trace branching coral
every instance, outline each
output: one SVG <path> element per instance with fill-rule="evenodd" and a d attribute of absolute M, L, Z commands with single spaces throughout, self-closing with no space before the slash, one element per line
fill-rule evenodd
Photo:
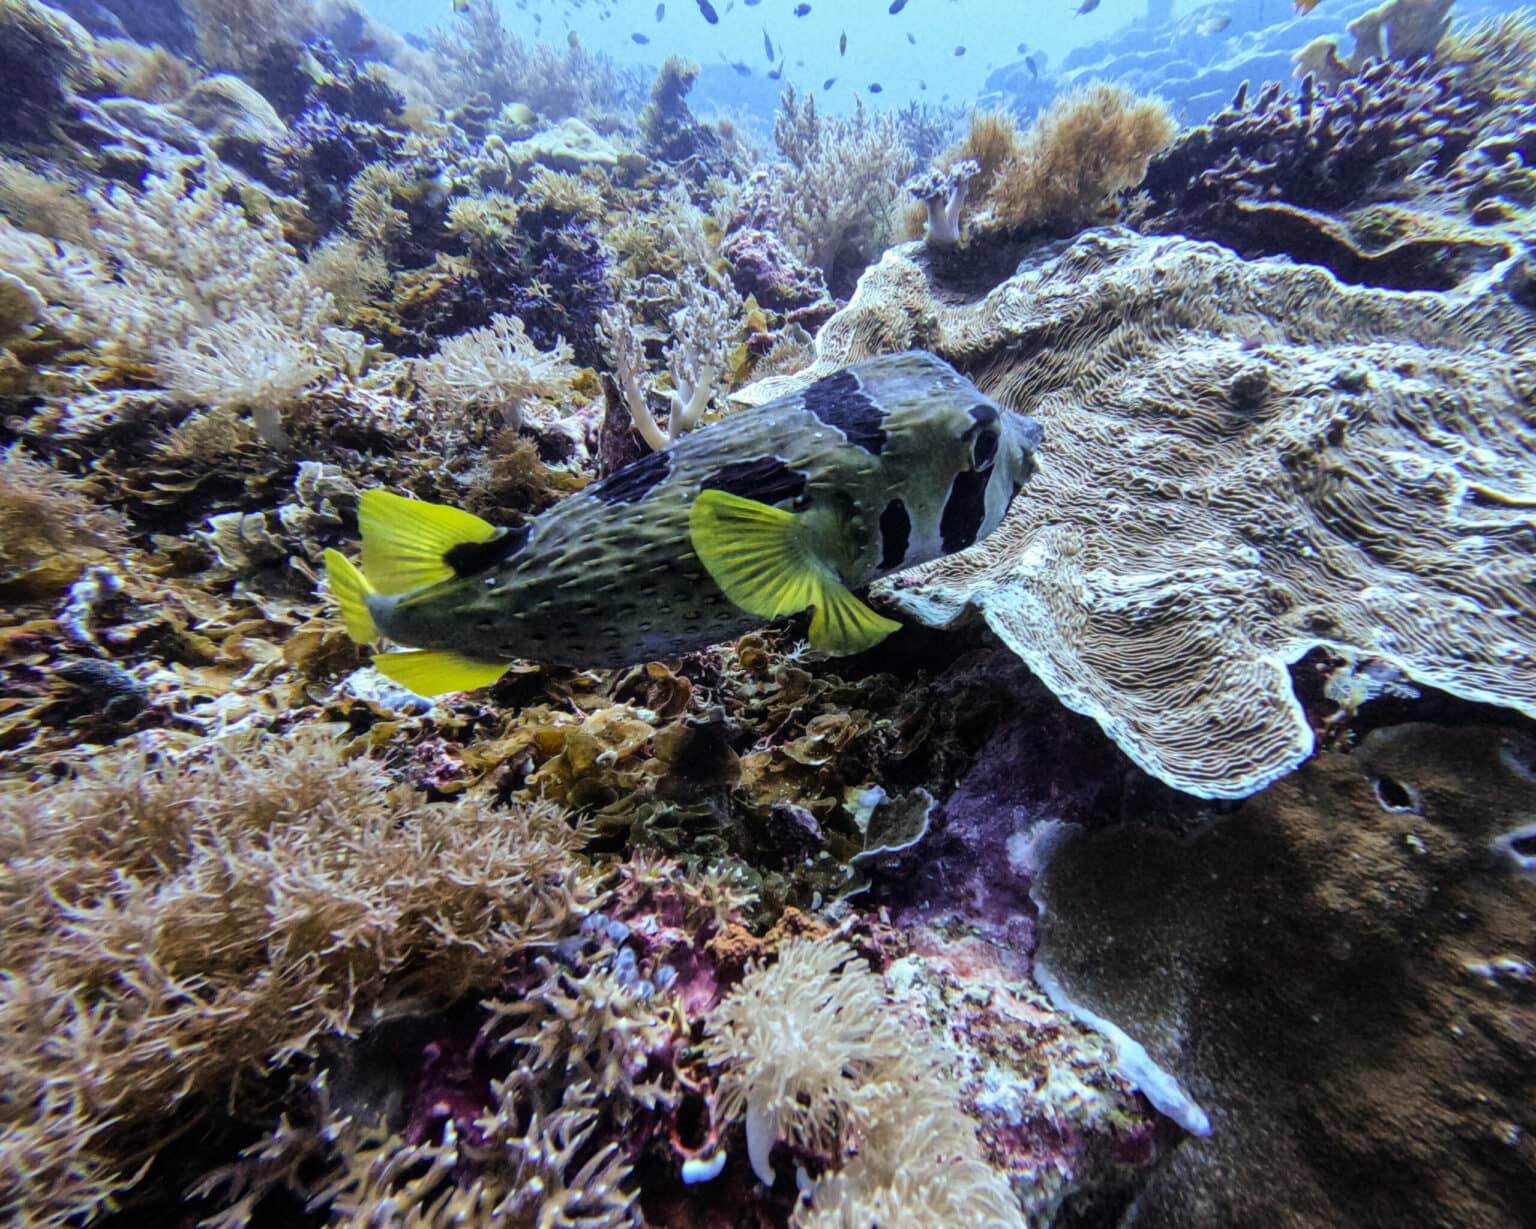
<path fill-rule="evenodd" d="M 275 435 L 278 409 L 268 398 L 291 396 L 314 375 L 314 359 L 333 308 L 328 296 L 312 280 L 272 217 L 255 220 L 223 198 L 226 180 L 211 158 L 200 164 L 204 182 L 190 186 L 191 165 L 167 167 L 137 195 L 119 187 L 84 194 L 92 225 L 87 240 L 49 239 L 0 221 L 0 251 L 12 272 L 30 285 L 47 303 L 46 322 L 65 337 L 92 348 L 99 362 L 151 362 L 174 393 L 215 404 L 263 407 L 265 433 Z"/>
<path fill-rule="evenodd" d="M 1187 132 L 1148 166 L 1138 210 L 1139 224 L 1147 230 L 1221 239 L 1247 253 L 1267 253 L 1262 227 L 1248 226 L 1239 206 L 1249 200 L 1281 200 L 1301 207 L 1339 209 L 1368 200 L 1385 185 L 1403 182 L 1412 171 L 1421 177 L 1445 173 L 1475 139 L 1474 108 L 1459 98 L 1452 75 L 1442 70 L 1404 67 L 1388 62 L 1373 65 L 1335 90 L 1316 90 L 1308 79 L 1295 97 L 1282 95 L 1280 85 L 1271 82 L 1253 102 L 1243 92 L 1207 125 Z"/>
<path fill-rule="evenodd" d="M 788 164 L 772 165 L 759 189 L 759 212 L 772 218 L 773 228 L 801 259 L 823 271 L 834 288 L 848 283 L 893 235 L 900 202 L 900 186 L 912 168 L 913 157 L 901 144 L 892 119 L 868 116 L 860 103 L 850 117 L 827 117 L 819 114 L 813 95 L 801 99 L 791 86 L 782 95 L 774 129 L 775 143 Z"/>
<path fill-rule="evenodd" d="M 0 1025 L 6 1034 L 0 1208 L 30 1223 L 61 1225 L 103 1207 L 162 1146 L 213 1104 L 237 1099 L 249 1076 L 312 1052 L 318 1037 L 344 1035 L 392 997 L 422 995 L 439 1004 L 492 980 L 508 953 L 565 932 L 572 911 L 590 898 L 589 881 L 571 857 L 580 835 L 548 807 L 496 811 L 476 800 L 428 806 L 365 760 L 343 761 L 333 740 L 303 735 L 217 747 L 182 761 L 132 751 L 98 757 L 69 781 L 6 787 L 0 847 L 8 871 L 2 887 L 7 975 L 0 987 Z"/>
<path fill-rule="evenodd" d="M 687 303 L 670 317 L 672 339 L 666 351 L 671 387 L 665 394 L 668 411 L 665 427 L 659 424 L 649 404 L 655 387 L 643 379 L 645 368 L 644 353 L 626 310 L 619 305 L 608 309 L 601 318 L 604 336 L 610 351 L 620 393 L 636 428 L 652 449 L 660 449 L 697 425 L 723 384 L 741 303 L 732 290 L 718 291 L 700 285 L 690 293 Z"/>
<path fill-rule="evenodd" d="M 570 363 L 571 347 L 559 343 L 547 352 L 536 349 L 518 318 L 497 315 L 488 326 L 446 339 L 433 356 L 414 363 L 415 376 L 423 392 L 443 415 L 474 413 L 490 414 L 515 427 L 521 423 L 526 407 L 541 398 L 560 397 L 576 374 Z"/>
<path fill-rule="evenodd" d="M 530 46 L 506 28 L 492 0 L 470 0 L 455 14 L 451 26 L 436 33 L 434 51 L 445 84 L 444 95 L 459 100 L 483 93 L 495 106 L 510 102 L 522 103 L 550 116 L 565 117 L 596 109 L 633 109 L 644 95 L 640 77 L 618 68 L 610 58 L 590 51 L 578 43 L 558 49 L 539 40 Z"/>

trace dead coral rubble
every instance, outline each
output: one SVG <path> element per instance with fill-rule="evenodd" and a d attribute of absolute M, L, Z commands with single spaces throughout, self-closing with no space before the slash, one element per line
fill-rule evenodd
<path fill-rule="evenodd" d="M 863 278 L 854 299 L 817 337 L 818 362 L 791 381 L 767 381 L 752 392 L 762 398 L 875 353 L 923 346 L 956 363 L 996 398 L 1041 420 L 1047 440 L 1039 480 L 986 542 L 887 584 L 889 597 L 924 621 L 947 622 L 971 604 L 1070 708 L 1094 716 L 1135 762 L 1178 788 L 1206 796 L 1243 796 L 1292 769 L 1312 751 L 1313 735 L 1292 692 L 1286 667 L 1316 645 L 1356 650 L 1454 695 L 1536 712 L 1536 635 L 1529 507 L 1536 452 L 1529 411 L 1536 388 L 1536 318 L 1518 299 L 1518 269 L 1511 263 L 1450 294 L 1408 294 L 1346 286 L 1319 268 L 1241 259 L 1219 246 L 1108 231 L 1086 233 L 1067 249 L 1041 252 L 985 297 L 961 300 L 935 280 L 919 246 L 894 249 Z"/>

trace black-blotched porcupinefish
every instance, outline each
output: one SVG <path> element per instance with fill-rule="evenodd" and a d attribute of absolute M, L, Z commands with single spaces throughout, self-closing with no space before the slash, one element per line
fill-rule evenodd
<path fill-rule="evenodd" d="M 811 609 L 811 647 L 840 655 L 870 648 L 899 626 L 872 610 L 849 591 L 885 575 L 964 549 L 996 528 L 1032 470 L 1041 430 L 1034 420 L 999 406 L 934 355 L 915 351 L 858 362 L 793 394 L 728 416 L 568 497 L 523 528 L 500 529 L 469 513 L 372 489 L 361 497 L 362 571 L 335 550 L 326 551 L 327 572 L 350 636 L 362 644 L 384 636 L 413 650 L 380 654 L 373 663 L 388 676 L 422 696 L 488 685 L 517 658 L 584 667 L 618 666 L 682 654 L 745 634 L 769 620 Z"/>

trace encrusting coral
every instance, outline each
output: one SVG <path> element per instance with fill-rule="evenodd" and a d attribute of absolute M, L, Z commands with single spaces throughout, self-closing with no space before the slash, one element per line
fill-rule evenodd
<path fill-rule="evenodd" d="M 1536 625 L 1520 590 L 1532 579 L 1526 507 L 1535 446 L 1527 423 L 1536 328 L 1514 261 L 1451 295 L 1421 295 L 1346 286 L 1318 267 L 1245 260 L 1219 246 L 1110 230 L 1085 234 L 1063 252 L 1042 251 L 984 297 L 957 297 L 912 247 L 893 249 L 862 280 L 853 301 L 817 335 L 817 363 L 790 381 L 772 380 L 746 394 L 763 399 L 874 353 L 923 346 L 961 365 L 993 396 L 1042 420 L 1046 439 L 1039 484 L 1015 502 L 1001 529 L 974 549 L 886 583 L 891 599 L 921 619 L 942 624 L 973 604 L 1069 707 L 1093 715 L 1136 763 L 1181 789 L 1207 796 L 1242 796 L 1289 771 L 1310 753 L 1314 739 L 1285 667 L 1319 644 L 1366 653 L 1449 693 L 1536 713 Z"/>

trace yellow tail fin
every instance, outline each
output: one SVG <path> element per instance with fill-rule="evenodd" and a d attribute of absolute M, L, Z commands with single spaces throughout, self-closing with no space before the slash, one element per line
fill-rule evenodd
<path fill-rule="evenodd" d="M 375 591 L 363 574 L 337 550 L 327 549 L 324 553 L 325 566 L 332 593 L 339 605 L 348 636 L 359 644 L 369 643 L 380 638 L 367 604 L 367 598 Z"/>
<path fill-rule="evenodd" d="M 901 625 L 875 613 L 848 590 L 825 562 L 815 558 L 802 543 L 796 514 L 712 488 L 701 492 L 690 509 L 690 536 L 694 551 L 726 596 L 744 611 L 765 618 L 777 618 L 815 607 L 809 633 L 813 648 L 836 654 L 850 654 L 873 647 Z"/>
<path fill-rule="evenodd" d="M 419 696 L 432 696 L 448 692 L 473 690 L 493 684 L 510 668 L 511 662 L 493 663 L 478 661 L 444 651 L 412 650 L 375 655 L 372 664 L 382 673 Z"/>
<path fill-rule="evenodd" d="M 475 515 L 456 508 L 410 499 L 375 488 L 362 493 L 359 505 L 359 523 L 363 541 L 363 573 L 379 594 L 397 594 L 449 580 L 456 574 L 445 558 L 455 546 L 488 541 L 502 531 Z"/>

